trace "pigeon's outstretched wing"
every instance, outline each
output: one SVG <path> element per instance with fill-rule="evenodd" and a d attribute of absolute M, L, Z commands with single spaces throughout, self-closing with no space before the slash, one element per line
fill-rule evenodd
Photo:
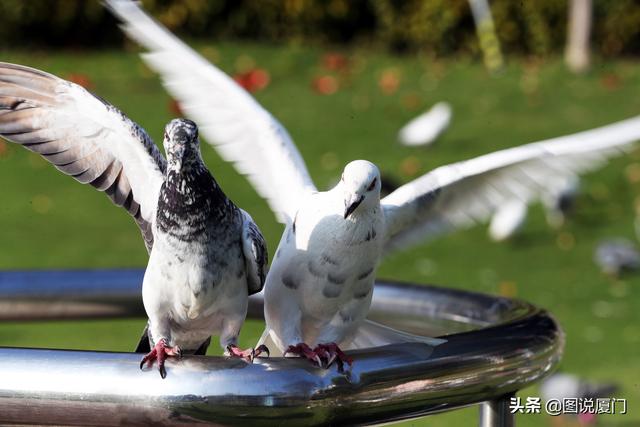
<path fill-rule="evenodd" d="M 151 225 L 166 167 L 165 160 L 144 130 L 130 120 L 114 107 L 77 85 L 44 72 L 27 67 L 0 62 L 0 136 L 5 138 L 41 155 L 58 169 L 82 183 L 88 183 L 97 189 L 106 193 L 115 204 L 124 208 L 132 215 L 140 227 L 149 251 L 153 241 Z"/>
<path fill-rule="evenodd" d="M 148 65 L 161 75 L 165 87 L 178 101 L 183 112 L 200 125 L 201 133 L 225 160 L 232 162 L 240 173 L 245 174 L 258 193 L 266 199 L 279 221 L 285 223 L 292 220 L 301 197 L 308 192 L 315 191 L 315 187 L 309 175 L 303 160 L 285 128 L 232 79 L 174 36 L 169 31 L 139 8 L 137 4 L 128 0 L 106 0 L 107 7 L 124 22 L 123 28 L 127 35 L 150 51 L 142 56 Z"/>
<path fill-rule="evenodd" d="M 248 286 L 249 295 L 260 292 L 263 288 L 267 271 L 268 257 L 267 246 L 263 236 L 255 223 L 249 214 L 242 210 L 244 220 L 243 225 L 243 235 L 242 237 Z"/>
<path fill-rule="evenodd" d="M 389 251 L 432 238 L 451 230 L 468 226 L 488 219 L 501 204 L 517 200 L 528 203 L 564 188 L 578 175 L 602 166 L 608 158 L 629 151 L 636 140 L 640 139 L 640 116 L 606 126 L 576 134 L 495 152 L 469 160 L 440 167 L 425 175 L 401 187 L 382 200 L 387 224 L 387 242 L 384 250 Z"/>

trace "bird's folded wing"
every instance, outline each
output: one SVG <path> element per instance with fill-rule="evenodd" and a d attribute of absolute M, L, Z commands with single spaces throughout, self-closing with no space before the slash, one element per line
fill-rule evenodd
<path fill-rule="evenodd" d="M 225 160 L 232 162 L 238 171 L 246 176 L 259 194 L 266 199 L 279 221 L 286 223 L 295 215 L 299 200 L 304 194 L 316 190 L 303 160 L 285 128 L 232 79 L 170 33 L 167 29 L 150 17 L 133 2 L 126 0 L 106 0 L 107 7 L 124 22 L 123 29 L 129 36 L 150 52 L 142 55 L 147 64 L 161 76 L 165 87 L 176 99 L 184 113 L 199 124 L 201 133 Z"/>
<path fill-rule="evenodd" d="M 244 220 L 243 225 L 243 253 L 245 261 L 249 296 L 262 290 L 267 272 L 268 257 L 267 246 L 263 236 L 255 223 L 249 214 L 242 210 Z"/>
<path fill-rule="evenodd" d="M 144 130 L 130 120 L 114 107 L 77 85 L 44 72 L 27 67 L 0 62 L 0 136 L 39 154 L 61 171 L 82 183 L 88 183 L 100 191 L 104 191 L 116 205 L 124 207 L 135 219 L 141 229 L 149 250 L 153 240 L 150 225 L 155 212 L 159 193 L 166 167 L 165 160 Z"/>
<path fill-rule="evenodd" d="M 387 224 L 387 242 L 385 248 L 387 252 L 426 240 L 432 239 L 443 233 L 487 220 L 502 203 L 518 200 L 528 203 L 564 188 L 578 175 L 602 166 L 608 158 L 621 154 L 632 149 L 634 142 L 640 138 L 640 116 L 585 132 L 495 152 L 469 160 L 440 167 L 425 175 L 399 188 L 382 200 Z"/>

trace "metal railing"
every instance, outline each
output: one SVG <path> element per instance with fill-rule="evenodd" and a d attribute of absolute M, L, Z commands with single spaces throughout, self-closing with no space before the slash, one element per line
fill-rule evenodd
<path fill-rule="evenodd" d="M 480 426 L 510 426 L 514 420 L 508 409 L 508 398 L 516 391 L 533 383 L 551 371 L 559 362 L 564 342 L 562 331 L 549 314 L 525 302 L 463 291 L 380 281 L 376 285 L 370 315 L 371 319 L 409 332 L 434 336 L 446 336 L 447 342 L 434 348 L 418 343 L 408 343 L 349 352 L 355 360 L 352 370 L 346 373 L 316 368 L 304 360 L 276 358 L 258 360 L 253 364 L 221 357 L 187 356 L 180 360 L 166 362 L 170 373 L 166 379 L 139 370 L 140 354 L 124 353 L 10 348 L 0 348 L 0 423 L 75 425 L 249 425 L 262 426 L 361 425 L 413 418 L 482 402 Z M 0 320 L 103 317 L 144 315 L 141 299 L 142 270 L 104 270 L 100 271 L 0 272 Z M 249 317 L 262 318 L 262 298 L 258 295 L 251 298 Z"/>

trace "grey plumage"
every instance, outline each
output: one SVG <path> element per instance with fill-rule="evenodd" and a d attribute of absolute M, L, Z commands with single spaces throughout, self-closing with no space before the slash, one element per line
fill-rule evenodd
<path fill-rule="evenodd" d="M 637 271 L 640 267 L 640 252 L 631 241 L 624 239 L 613 239 L 604 241 L 598 244 L 594 254 L 594 261 L 600 268 L 603 273 L 616 276 L 629 271 Z"/>
<path fill-rule="evenodd" d="M 540 385 L 540 394 L 544 401 L 555 399 L 562 401 L 565 399 L 587 399 L 610 398 L 619 390 L 619 386 L 611 382 L 594 382 L 574 375 L 563 373 L 555 373 L 542 381 Z"/>
<path fill-rule="evenodd" d="M 76 85 L 41 71 L 17 65 L 0 63 L 0 135 L 41 155 L 64 173 L 105 193 L 117 205 L 126 209 L 140 227 L 150 258 L 143 282 L 143 301 L 150 320 L 138 348 L 155 347 L 152 351 L 163 352 L 158 358 L 161 374 L 165 375 L 163 364 L 165 355 L 179 355 L 181 351 L 205 353 L 211 334 L 219 332 L 222 346 L 237 355 L 244 355 L 236 346 L 239 332 L 246 315 L 248 294 L 260 291 L 264 282 L 267 259 L 266 246 L 259 230 L 249 215 L 228 199 L 204 164 L 200 155 L 197 125 L 186 119 L 175 119 L 166 126 L 164 140 L 167 162 L 145 131 L 113 106 Z"/>

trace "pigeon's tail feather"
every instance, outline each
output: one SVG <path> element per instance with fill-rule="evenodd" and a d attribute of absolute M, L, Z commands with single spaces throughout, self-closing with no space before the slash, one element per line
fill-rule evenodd
<path fill-rule="evenodd" d="M 442 339 L 419 336 L 403 332 L 380 324 L 366 319 L 359 327 L 353 338 L 339 345 L 344 350 L 349 350 L 383 346 L 392 344 L 413 343 L 423 343 L 435 348 L 448 340 Z M 271 335 L 271 330 L 267 328 L 263 333 L 256 346 L 265 345 L 270 351 L 270 355 L 280 357 L 283 355 L 283 351 L 276 344 Z"/>
<path fill-rule="evenodd" d="M 148 324 L 147 324 L 144 329 L 141 336 L 139 341 L 135 350 L 135 353 L 141 353 L 146 354 L 150 352 L 151 350 L 150 341 L 148 333 Z"/>
<path fill-rule="evenodd" d="M 256 343 L 256 348 L 261 345 L 265 345 L 270 351 L 270 356 L 281 357 L 283 356 L 283 352 L 275 342 L 272 337 L 269 328 L 265 328 L 265 329 L 257 344 Z"/>
<path fill-rule="evenodd" d="M 376 347 L 393 344 L 410 343 L 423 343 L 434 347 L 447 341 L 443 339 L 419 336 L 400 331 L 366 319 L 359 327 L 354 336 L 348 344 L 344 345 L 344 349 L 359 349 L 363 348 Z"/>

